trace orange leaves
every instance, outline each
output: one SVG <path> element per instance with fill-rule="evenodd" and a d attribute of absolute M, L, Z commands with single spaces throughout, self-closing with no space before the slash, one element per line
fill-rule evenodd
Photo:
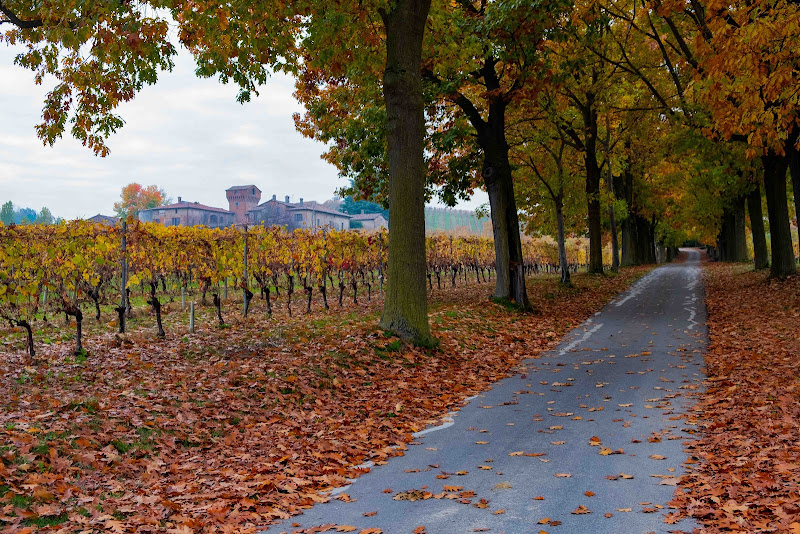
<path fill-rule="evenodd" d="M 0 408 L 7 424 L 0 427 L 0 442 L 14 448 L 1 452 L 2 476 L 7 485 L 19 488 L 32 507 L 12 506 L 18 520 L 40 506 L 69 516 L 59 528 L 78 531 L 93 518 L 71 517 L 75 501 L 94 514 L 93 502 L 101 502 L 108 517 L 127 533 L 157 525 L 165 530 L 204 532 L 224 527 L 243 533 L 248 523 L 268 524 L 278 519 L 288 519 L 361 471 L 350 468 L 367 460 L 385 462 L 410 434 L 508 373 L 522 353 L 534 355 L 555 345 L 557 338 L 621 289 L 632 276 L 624 271 L 620 276 L 590 281 L 579 275 L 573 279 L 580 291 L 561 291 L 556 280 L 542 280 L 543 292 L 532 297 L 543 313 L 530 323 L 500 307 L 489 306 L 474 285 L 437 295 L 450 336 L 433 358 L 423 349 L 404 347 L 413 360 L 385 350 L 393 343 L 369 321 L 353 320 L 348 309 L 314 313 L 311 318 L 265 317 L 260 298 L 247 322 L 234 321 L 226 330 L 202 329 L 192 336 L 173 336 L 154 342 L 149 329 L 132 329 L 124 344 L 109 342 L 115 338 L 93 329 L 85 344 L 92 355 L 84 364 L 69 356 L 72 347 L 56 338 L 42 351 L 47 366 L 21 370 L 16 353 L 0 360 L 0 376 L 7 377 L 7 387 L 0 388 Z M 491 504 L 469 489 L 466 470 L 452 474 L 443 492 L 492 513 Z M 167 315 L 167 329 L 179 329 L 181 313 Z M 525 452 L 508 460 L 523 463 L 543 453 Z M 25 488 L 32 473 L 43 476 L 37 487 Z M 366 314 L 376 314 L 379 305 L 374 301 L 361 307 Z M 62 484 L 79 475 L 80 484 Z M 12 334 L 0 326 L 0 337 Z M 385 498 L 396 493 L 387 487 Z M 99 523 L 91 528 L 114 527 Z"/>
<path fill-rule="evenodd" d="M 671 522 L 687 516 L 696 518 L 707 532 L 750 532 L 761 531 L 792 532 L 800 529 L 792 525 L 800 508 L 800 485 L 796 476 L 785 473 L 786 464 L 798 465 L 798 452 L 784 444 L 800 442 L 800 428 L 797 424 L 798 393 L 795 383 L 800 371 L 796 334 L 800 329 L 800 318 L 797 314 L 800 279 L 793 277 L 785 281 L 769 280 L 766 273 L 743 269 L 737 265 L 709 264 L 705 270 L 710 345 L 705 356 L 710 373 L 707 389 L 691 413 L 697 429 L 711 429 L 696 435 L 691 450 L 692 470 L 680 480 L 681 489 L 670 504 L 678 508 L 676 515 L 669 516 Z M 741 459 L 758 458 L 757 466 Z M 782 480 L 777 486 L 772 480 Z"/>

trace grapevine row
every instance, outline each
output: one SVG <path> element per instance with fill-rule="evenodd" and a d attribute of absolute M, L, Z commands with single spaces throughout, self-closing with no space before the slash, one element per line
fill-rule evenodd
<path fill-rule="evenodd" d="M 370 299 L 377 285 L 382 290 L 388 257 L 386 231 L 371 233 L 341 230 L 287 230 L 281 227 L 223 228 L 165 226 L 138 222 L 126 228 L 75 221 L 53 226 L 0 226 L 0 320 L 26 331 L 29 356 L 34 358 L 33 322 L 57 313 L 74 318 L 76 325 L 76 352 L 81 352 L 83 310 L 91 305 L 98 320 L 102 303 L 116 302 L 121 333 L 131 309 L 130 296 L 135 290 L 145 295 L 155 315 L 158 336 L 165 337 L 161 314 L 162 299 L 193 289 L 200 291 L 204 305 L 210 292 L 219 323 L 224 324 L 220 287 L 230 284 L 243 295 L 243 312 L 246 317 L 256 290 L 265 302 L 268 314 L 272 316 L 274 297 L 284 293 L 288 315 L 292 313 L 292 299 L 297 291 L 305 293 L 306 313 L 310 313 L 315 289 L 321 297 L 326 310 L 332 297 L 341 307 L 346 290 L 357 304 L 359 289 Z M 485 238 L 432 235 L 426 239 L 429 289 L 442 289 L 442 281 L 452 286 L 473 276 L 478 283 L 490 281 L 495 261 L 493 241 Z M 525 271 L 553 270 L 556 253 L 554 244 L 532 239 L 524 243 Z M 574 262 L 579 263 L 580 243 L 571 250 Z"/>

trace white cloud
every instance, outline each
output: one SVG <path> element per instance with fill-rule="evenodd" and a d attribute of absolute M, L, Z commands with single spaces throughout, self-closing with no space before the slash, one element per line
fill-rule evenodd
<path fill-rule="evenodd" d="M 106 158 L 98 158 L 67 134 L 52 147 L 45 147 L 36 137 L 34 126 L 41 121 L 42 103 L 50 86 L 35 86 L 32 73 L 13 65 L 14 51 L 7 47 L 0 47 L 0 92 L 3 102 L 3 117 L 0 128 L 0 203 L 11 200 L 18 206 L 28 206 L 38 210 L 45 205 L 56 215 L 68 218 L 92 216 L 97 213 L 110 214 L 122 187 L 133 181 L 163 187 L 170 196 L 226 208 L 225 189 L 237 183 L 255 183 L 263 192 L 264 198 L 288 195 L 323 201 L 333 196 L 334 190 L 345 185 L 334 167 L 320 159 L 325 146 L 301 136 L 295 129 L 291 113 L 303 110 L 291 95 L 294 89 L 292 79 L 282 74 L 273 76 L 250 103 L 236 103 L 237 87 L 195 77 L 192 58 L 184 53 L 177 58 L 174 72 L 162 74 L 157 85 L 147 87 L 132 101 L 121 106 L 118 111 L 126 125 L 108 141 L 112 153 Z M 464 204 L 469 208 L 486 200 Z"/>

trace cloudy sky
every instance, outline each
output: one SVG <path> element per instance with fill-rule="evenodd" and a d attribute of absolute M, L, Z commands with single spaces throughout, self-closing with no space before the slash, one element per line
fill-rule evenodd
<path fill-rule="evenodd" d="M 162 74 L 157 85 L 147 87 L 131 101 L 118 110 L 127 124 L 109 140 L 111 155 L 100 159 L 72 138 L 66 137 L 46 148 L 36 136 L 34 127 L 40 120 L 43 100 L 50 87 L 34 85 L 32 72 L 13 65 L 14 50 L 0 43 L 0 203 L 11 200 L 16 207 L 49 208 L 54 215 L 66 218 L 84 218 L 99 213 L 110 215 L 124 185 L 133 182 L 159 185 L 171 197 L 227 208 L 224 190 L 232 185 L 253 183 L 261 188 L 264 200 L 274 195 L 323 201 L 334 196 L 334 190 L 345 184 L 333 167 L 319 158 L 324 145 L 303 137 L 294 128 L 292 113 L 302 109 L 292 97 L 292 79 L 281 76 L 273 77 L 252 102 L 242 105 L 235 101 L 236 87 L 219 84 L 215 79 L 196 79 L 191 57 L 185 53 L 179 55 L 173 72 Z M 459 207 L 471 210 L 486 201 L 486 193 L 479 192 L 472 201 L 463 203 Z"/>

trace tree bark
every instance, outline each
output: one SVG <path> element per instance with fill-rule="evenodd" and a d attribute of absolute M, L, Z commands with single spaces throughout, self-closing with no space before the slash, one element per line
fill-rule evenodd
<path fill-rule="evenodd" d="M 563 210 L 563 199 L 559 197 L 556 201 L 557 229 L 559 265 L 561 273 L 560 282 L 564 285 L 571 285 L 569 266 L 567 259 L 565 244 L 565 236 Z"/>
<path fill-rule="evenodd" d="M 588 269 L 590 273 L 603 274 L 601 213 L 600 204 L 600 182 L 601 174 L 597 159 L 597 113 L 593 106 L 593 99 L 589 97 L 590 103 L 584 111 L 584 123 L 586 131 L 584 146 L 585 150 L 584 158 L 586 177 L 586 184 L 588 227 L 590 245 Z"/>
<path fill-rule="evenodd" d="M 427 309 L 427 294 L 425 286 L 426 261 L 424 209 L 424 191 L 426 176 L 424 157 L 425 120 L 421 78 L 421 65 L 423 36 L 431 0 L 399 0 L 388 10 L 380 10 L 385 29 L 387 54 L 383 80 L 384 97 L 387 115 L 386 131 L 388 150 L 389 192 L 389 254 L 387 287 L 380 326 L 422 346 L 436 343 L 430 332 Z"/>
<path fill-rule="evenodd" d="M 508 155 L 508 145 L 496 152 L 488 150 L 484 165 L 483 174 L 490 202 L 496 261 L 496 280 L 494 297 L 500 299 L 508 299 L 524 309 L 530 308 L 526 289 L 524 267 L 518 216 L 513 188 L 513 180 Z M 496 132 L 502 136 L 505 143 L 505 132 Z"/>
<path fill-rule="evenodd" d="M 509 155 L 510 148 L 506 138 L 506 112 L 508 104 L 496 67 L 499 62 L 495 57 L 484 57 L 482 68 L 477 72 L 477 77 L 482 79 L 488 94 L 495 93 L 493 97 L 488 97 L 488 112 L 486 121 L 472 102 L 465 96 L 459 94 L 454 101 L 464 112 L 477 134 L 477 140 L 484 157 L 482 174 L 489 199 L 495 250 L 496 279 L 494 298 L 510 300 L 525 310 L 530 307 L 527 294 L 518 215 Z"/>
<path fill-rule="evenodd" d="M 800 151 L 792 145 L 790 144 L 787 153 L 789 157 L 789 166 L 792 182 L 795 208 L 796 226 L 798 229 L 798 243 L 800 247 Z"/>
<path fill-rule="evenodd" d="M 771 152 L 761 158 L 764 169 L 764 181 L 770 229 L 772 259 L 770 272 L 772 277 L 782 278 L 796 273 L 789 220 L 786 184 L 786 173 L 789 162 L 787 156 L 780 156 Z"/>
<path fill-rule="evenodd" d="M 738 262 L 745 262 L 749 261 L 749 257 L 746 238 L 746 211 L 745 207 L 746 199 L 746 195 L 741 195 L 734 200 L 733 211 L 734 219 L 732 257 L 731 261 Z"/>
<path fill-rule="evenodd" d="M 609 213 L 611 237 L 612 257 L 612 263 L 611 268 L 612 272 L 619 272 L 620 263 L 619 248 L 618 233 L 615 212 L 613 203 L 609 208 Z M 609 188 L 613 191 L 613 185 L 610 183 Z M 612 180 L 610 173 L 609 174 L 609 180 Z"/>
<path fill-rule="evenodd" d="M 763 218 L 760 186 L 757 181 L 754 188 L 747 196 L 747 203 L 750 221 L 754 247 L 754 266 L 757 271 L 769 267 L 769 260 Z"/>
<path fill-rule="evenodd" d="M 614 178 L 611 165 L 611 146 L 610 139 L 611 133 L 610 118 L 608 114 L 606 116 L 606 136 L 604 142 L 604 146 L 606 161 L 606 174 L 607 188 L 611 196 L 612 201 L 609 207 L 609 216 L 611 236 L 612 260 L 611 270 L 616 273 L 619 272 L 620 261 L 617 225 L 614 204 L 615 193 L 614 182 Z"/>

